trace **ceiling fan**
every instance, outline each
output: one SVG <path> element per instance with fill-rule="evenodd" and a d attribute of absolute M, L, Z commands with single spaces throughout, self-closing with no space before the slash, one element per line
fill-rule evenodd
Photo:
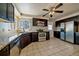
<path fill-rule="evenodd" d="M 47 13 L 41 16 L 43 16 L 43 17 L 47 15 L 48 13 L 50 17 L 52 17 L 54 13 L 63 13 L 63 10 L 56 10 L 64 4 L 60 3 L 58 5 L 54 7 L 50 7 L 49 9 L 42 9 L 43 11 L 47 11 Z"/>

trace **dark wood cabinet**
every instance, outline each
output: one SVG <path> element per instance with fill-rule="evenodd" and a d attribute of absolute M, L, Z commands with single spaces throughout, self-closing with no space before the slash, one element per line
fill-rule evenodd
<path fill-rule="evenodd" d="M 32 32 L 32 42 L 34 42 L 38 41 L 38 32 Z"/>
<path fill-rule="evenodd" d="M 25 47 L 26 46 L 31 43 L 31 33 L 25 33 L 27 34 L 22 34 L 20 37 L 20 47 L 21 49 Z"/>
<path fill-rule="evenodd" d="M 36 24 L 37 21 L 36 18 L 33 18 L 33 26 L 37 26 L 37 22 Z"/>
<path fill-rule="evenodd" d="M 59 38 L 60 38 L 60 32 L 58 31 L 54 31 L 54 37 Z"/>
<path fill-rule="evenodd" d="M 43 21 L 45 22 L 44 25 L 47 26 L 48 25 L 47 20 Z"/>
<path fill-rule="evenodd" d="M 46 40 L 49 40 L 50 38 L 50 33 L 48 32 L 46 32 Z"/>
<path fill-rule="evenodd" d="M 47 26 L 48 24 L 47 20 L 48 21 L 49 20 L 45 19 L 33 18 L 33 26 Z M 42 25 L 39 25 L 40 24 Z"/>
<path fill-rule="evenodd" d="M 10 22 L 14 22 L 15 21 L 14 16 L 14 7 L 12 3 L 0 3 L 0 18 L 4 19 Z"/>
<path fill-rule="evenodd" d="M 14 7 L 12 3 L 7 3 L 7 15 L 8 21 L 12 22 L 16 21 L 14 19 Z"/>
<path fill-rule="evenodd" d="M 9 56 L 10 54 L 10 45 L 5 46 L 1 51 L 0 49 L 0 56 Z"/>

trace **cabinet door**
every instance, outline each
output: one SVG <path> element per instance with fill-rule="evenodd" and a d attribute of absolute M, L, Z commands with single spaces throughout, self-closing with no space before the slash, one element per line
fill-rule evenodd
<path fill-rule="evenodd" d="M 37 20 L 36 18 L 33 18 L 33 26 L 37 26 L 37 22 L 36 24 Z"/>
<path fill-rule="evenodd" d="M 49 24 L 47 22 L 49 21 L 45 20 L 44 22 L 44 26 L 47 26 Z"/>
<path fill-rule="evenodd" d="M 14 5 L 13 7 L 12 3 L 8 3 L 7 5 L 8 5 L 7 9 L 8 9 L 7 13 L 7 17 L 10 22 L 14 22 Z"/>
<path fill-rule="evenodd" d="M 29 35 L 28 34 L 25 34 L 21 35 L 20 41 L 21 47 L 22 48 L 23 48 L 29 44 L 31 43 L 31 39 Z"/>
<path fill-rule="evenodd" d="M 32 42 L 34 42 L 38 41 L 38 32 L 32 32 Z"/>
<path fill-rule="evenodd" d="M 46 40 L 49 40 L 50 38 L 49 32 L 46 32 Z"/>

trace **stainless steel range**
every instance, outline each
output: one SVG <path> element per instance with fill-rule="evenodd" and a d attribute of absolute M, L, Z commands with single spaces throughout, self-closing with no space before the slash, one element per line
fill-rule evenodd
<path fill-rule="evenodd" d="M 46 39 L 46 32 L 39 32 L 38 35 L 39 41 L 45 41 Z"/>

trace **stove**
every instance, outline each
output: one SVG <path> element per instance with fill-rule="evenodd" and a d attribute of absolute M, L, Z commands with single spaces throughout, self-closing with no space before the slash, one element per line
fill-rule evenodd
<path fill-rule="evenodd" d="M 46 39 L 46 32 L 39 32 L 38 35 L 39 41 L 45 41 Z"/>

